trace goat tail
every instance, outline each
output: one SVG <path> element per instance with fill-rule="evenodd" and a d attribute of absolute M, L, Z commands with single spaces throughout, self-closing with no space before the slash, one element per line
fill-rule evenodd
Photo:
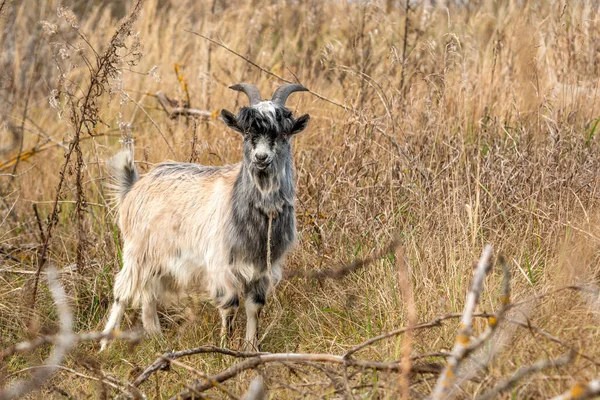
<path fill-rule="evenodd" d="M 132 149 L 126 149 L 119 152 L 106 163 L 110 176 L 111 182 L 107 184 L 107 187 L 113 190 L 114 198 L 119 205 L 124 198 L 138 180 L 139 179 L 139 175 L 135 166 L 134 162 Z"/>

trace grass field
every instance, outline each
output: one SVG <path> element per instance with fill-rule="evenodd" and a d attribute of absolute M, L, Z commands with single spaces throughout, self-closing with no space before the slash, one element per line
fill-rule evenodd
<path fill-rule="evenodd" d="M 120 267 L 120 238 L 106 182 L 105 160 L 120 150 L 119 138 L 134 135 L 138 167 L 143 173 L 165 159 L 215 165 L 235 163 L 241 160 L 241 138 L 216 118 L 220 109 L 238 110 L 248 99 L 227 87 L 234 83 L 254 82 L 266 97 L 285 81 L 302 83 L 312 92 L 293 95 L 286 105 L 297 115 L 311 115 L 310 127 L 294 139 L 299 240 L 285 267 L 291 272 L 333 269 L 381 251 L 396 237 L 398 248 L 339 279 L 290 278 L 281 283 L 262 314 L 262 352 L 324 353 L 340 355 L 369 338 L 407 325 L 462 311 L 475 264 L 488 242 L 511 270 L 512 303 L 525 302 L 508 310 L 507 318 L 523 322 L 525 328 L 503 319 L 494 337 L 463 367 L 477 371 L 454 392 L 457 398 L 475 398 L 521 367 L 575 350 L 577 354 L 567 365 L 527 375 L 500 398 L 547 398 L 600 376 L 600 311 L 596 288 L 600 282 L 600 138 L 600 19 L 597 1 L 410 1 L 408 10 L 404 1 L 264 1 L 184 0 L 28 2 L 0 0 L 0 197 L 0 348 L 58 331 L 58 320 L 44 271 L 55 266 L 74 314 L 74 332 L 101 331 L 112 297 L 112 282 Z M 30 398 L 110 398 L 131 393 L 127 385 L 162 352 L 219 344 L 220 319 L 215 308 L 193 292 L 174 307 L 160 312 L 165 336 L 132 344 L 121 340 L 99 355 L 97 342 L 77 344 L 44 387 Z M 437 380 L 436 374 L 408 374 L 323 363 L 273 363 L 241 374 L 223 383 L 234 398 L 242 395 L 257 372 L 262 375 L 271 398 L 419 398 L 428 395 Z M 452 319 L 437 326 L 379 341 L 354 355 L 359 359 L 386 362 L 401 360 L 409 344 L 415 365 L 443 363 L 455 340 L 460 320 Z M 173 364 L 169 371 L 160 371 L 138 387 L 149 398 L 168 399 L 198 377 L 191 369 Z M 52 345 L 0 359 L 1 386 L 29 376 L 50 353 Z M 497 264 L 486 279 L 478 311 L 494 312 L 501 306 L 503 270 Z M 207 375 L 217 374 L 240 360 L 219 354 L 200 354 L 178 360 Z M 159 91 L 187 106 L 211 113 L 208 118 L 168 117 L 154 95 Z M 141 326 L 137 312 L 129 309 L 123 330 Z M 235 337 L 243 338 L 243 310 L 237 319 Z M 206 398 L 227 398 L 225 391 L 210 389 Z M 485 330 L 486 319 L 475 319 L 474 333 Z"/>

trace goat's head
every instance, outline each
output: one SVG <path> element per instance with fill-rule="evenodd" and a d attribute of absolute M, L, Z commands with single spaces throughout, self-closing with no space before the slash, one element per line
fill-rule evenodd
<path fill-rule="evenodd" d="M 231 128 L 242 134 L 244 141 L 244 162 L 250 169 L 253 174 L 269 174 L 280 170 L 291 155 L 290 138 L 305 129 L 309 122 L 310 117 L 306 114 L 296 118 L 292 114 L 285 106 L 285 102 L 291 93 L 299 91 L 308 91 L 303 86 L 295 84 L 287 84 L 280 87 L 274 92 L 271 100 L 262 101 L 258 87 L 245 83 L 230 86 L 234 90 L 244 92 L 250 100 L 250 106 L 241 108 L 237 115 L 223 109 L 221 115 L 224 122 Z"/>

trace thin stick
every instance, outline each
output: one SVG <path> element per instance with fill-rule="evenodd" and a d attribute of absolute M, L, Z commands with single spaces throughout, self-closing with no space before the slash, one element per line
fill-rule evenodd
<path fill-rule="evenodd" d="M 274 353 L 253 357 L 233 365 L 220 373 L 208 378 L 212 381 L 220 383 L 232 378 L 249 369 L 253 369 L 261 365 L 274 362 L 325 362 L 376 370 L 383 371 L 401 371 L 401 362 L 382 362 L 362 360 L 347 359 L 343 356 L 339 356 L 330 354 L 310 354 L 288 353 Z M 192 390 L 185 390 L 170 398 L 173 400 L 183 400 L 193 398 L 194 394 L 191 392 L 197 392 L 201 393 L 213 387 L 212 383 L 201 382 L 197 382 L 190 386 Z M 411 372 L 418 373 L 439 373 L 440 370 L 438 364 L 423 365 L 415 366 Z"/>
<path fill-rule="evenodd" d="M 566 392 L 562 394 L 551 399 L 552 400 L 581 400 L 593 398 L 600 395 L 600 378 L 587 383 L 577 383 L 573 386 Z"/>
<path fill-rule="evenodd" d="M 171 364 L 181 367 L 185 369 L 190 372 L 191 372 L 210 383 L 215 387 L 227 395 L 234 400 L 238 400 L 238 397 L 236 396 L 230 391 L 218 382 L 210 380 L 210 377 L 198 370 L 182 362 L 172 359 L 165 358 L 163 359 Z"/>
<path fill-rule="evenodd" d="M 153 374 L 157 371 L 165 368 L 168 364 L 167 360 L 171 360 L 187 356 L 198 354 L 208 354 L 215 353 L 227 355 L 239 358 L 247 358 L 254 357 L 269 353 L 251 352 L 241 352 L 209 345 L 175 352 L 168 352 L 161 355 L 138 376 L 133 383 L 134 386 L 138 386 L 149 378 Z"/>
<path fill-rule="evenodd" d="M 430 397 L 432 399 L 442 399 L 447 397 L 448 391 L 452 386 L 458 371 L 458 368 L 461 362 L 469 354 L 469 339 L 472 329 L 472 323 L 475 309 L 478 303 L 483 287 L 484 280 L 491 268 L 492 246 L 486 245 L 476 268 L 471 288 L 468 294 L 461 320 L 461 328 L 456 338 L 455 344 L 450 358 L 445 369 L 439 378 Z"/>
<path fill-rule="evenodd" d="M 136 331 L 128 331 L 122 332 L 117 330 L 106 333 L 93 331 L 79 334 L 70 334 L 68 339 L 74 343 L 89 342 L 96 342 L 102 339 L 112 339 L 110 340 L 121 339 L 134 343 L 140 340 L 142 336 L 142 332 Z M 0 352 L 0 360 L 18 353 L 22 353 L 29 352 L 44 345 L 49 344 L 58 345 L 64 338 L 64 333 L 60 333 L 55 335 L 43 336 L 30 341 L 27 341 L 15 344 L 1 351 Z"/>
<path fill-rule="evenodd" d="M 288 83 L 296 83 L 292 81 L 287 79 L 264 68 L 253 61 L 230 48 L 224 44 L 216 41 L 215 40 L 196 32 L 189 30 L 185 29 L 183 30 L 187 32 L 198 36 L 224 49 L 237 56 L 261 71 L 282 81 Z M 339 102 L 328 98 L 318 93 L 313 91 L 308 88 L 308 92 L 312 94 L 320 99 L 335 105 L 347 111 L 358 112 L 353 108 L 343 104 Z"/>
<path fill-rule="evenodd" d="M 533 364 L 519 369 L 510 377 L 501 381 L 491 389 L 476 398 L 476 400 L 490 400 L 497 397 L 500 394 L 512 389 L 516 383 L 524 377 L 551 367 L 556 368 L 566 365 L 573 359 L 573 354 L 569 353 L 557 359 L 541 360 Z"/>

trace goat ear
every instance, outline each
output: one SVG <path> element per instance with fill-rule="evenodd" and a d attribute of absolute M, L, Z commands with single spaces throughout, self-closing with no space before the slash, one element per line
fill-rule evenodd
<path fill-rule="evenodd" d="M 222 109 L 221 114 L 222 119 L 227 126 L 238 132 L 243 134 L 243 130 L 239 127 L 238 122 L 238 121 L 235 115 L 229 111 L 225 109 Z"/>
<path fill-rule="evenodd" d="M 291 131 L 290 135 L 294 135 L 301 132 L 302 131 L 308 126 L 310 120 L 310 116 L 308 114 L 304 114 L 295 120 L 294 124 Z"/>

